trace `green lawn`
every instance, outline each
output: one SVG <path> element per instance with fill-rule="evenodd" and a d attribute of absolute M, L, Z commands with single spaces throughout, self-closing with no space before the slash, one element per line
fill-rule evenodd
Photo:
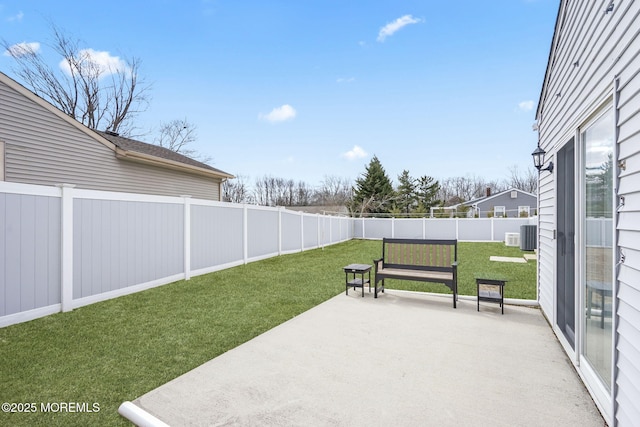
<path fill-rule="evenodd" d="M 116 411 L 124 400 L 132 400 L 205 362 L 344 291 L 343 266 L 352 263 L 368 263 L 380 256 L 381 242 L 354 240 L 320 249 L 273 258 L 193 278 L 124 297 L 0 329 L 0 401 L 18 404 L 35 404 L 36 413 L 0 413 L 0 425 L 24 426 L 43 425 L 129 425 Z M 507 276 L 506 298 L 535 299 L 535 261 L 524 265 L 488 262 L 489 255 L 522 256 L 519 249 L 506 247 L 500 243 L 459 243 L 459 289 L 461 294 L 475 295 L 474 272 L 482 271 Z M 100 412 L 84 413 L 43 413 L 40 405 L 50 403 L 55 410 L 61 402 L 87 403 L 93 411 L 96 402 Z M 449 291 L 444 285 L 394 281 L 387 280 L 386 288 L 442 292 Z"/>

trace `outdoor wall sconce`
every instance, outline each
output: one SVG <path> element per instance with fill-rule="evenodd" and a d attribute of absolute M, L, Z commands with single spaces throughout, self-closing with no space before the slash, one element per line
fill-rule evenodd
<path fill-rule="evenodd" d="M 534 165 L 539 172 L 546 171 L 553 172 L 554 166 L 553 162 L 549 162 L 549 164 L 546 168 L 542 168 L 544 164 L 544 160 L 546 152 L 538 145 L 537 149 L 532 153 Z"/>

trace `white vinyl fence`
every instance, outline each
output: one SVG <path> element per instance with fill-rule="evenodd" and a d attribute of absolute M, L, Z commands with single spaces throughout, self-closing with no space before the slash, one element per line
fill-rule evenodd
<path fill-rule="evenodd" d="M 52 187 L 0 182 L 0 327 L 29 320 L 176 281 L 269 257 L 311 249 L 348 240 L 353 237 L 353 219 L 345 217 L 334 217 L 296 212 L 283 209 L 217 202 L 180 197 L 170 197 L 76 189 L 71 186 Z"/>
<path fill-rule="evenodd" d="M 54 187 L 0 182 L 0 327 L 140 291 L 172 282 L 274 256 L 317 248 L 355 238 L 378 239 L 385 237 L 465 240 L 470 241 L 503 241 L 506 232 L 519 232 L 520 225 L 535 223 L 535 219 L 400 219 L 354 218 L 309 214 L 278 208 L 216 202 L 182 197 L 171 197 L 77 189 L 69 185 Z"/>
<path fill-rule="evenodd" d="M 527 218 L 413 218 L 409 219 L 403 218 L 362 218 L 354 219 L 354 238 L 369 239 L 382 239 L 383 237 L 425 239 L 454 239 L 464 241 L 505 241 L 505 233 L 520 233 L 520 225 L 537 225 L 537 216 Z"/>

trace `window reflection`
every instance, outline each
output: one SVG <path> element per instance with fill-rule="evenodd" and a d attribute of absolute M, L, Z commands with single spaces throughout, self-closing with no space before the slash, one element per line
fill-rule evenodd
<path fill-rule="evenodd" d="M 585 237 L 584 242 L 585 266 L 585 339 L 584 354 L 610 391 L 611 387 L 612 357 L 612 317 L 613 261 L 613 140 L 613 115 L 611 109 L 586 129 L 582 135 L 585 157 L 584 181 L 585 185 Z"/>

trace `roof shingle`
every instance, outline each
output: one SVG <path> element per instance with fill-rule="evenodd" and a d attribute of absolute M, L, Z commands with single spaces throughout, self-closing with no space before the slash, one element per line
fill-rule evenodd
<path fill-rule="evenodd" d="M 115 145 L 123 150 L 136 152 L 189 165 L 205 169 L 225 175 L 232 176 L 232 175 L 186 156 L 163 147 L 139 141 L 121 136 L 112 132 L 100 131 L 94 131 Z"/>

